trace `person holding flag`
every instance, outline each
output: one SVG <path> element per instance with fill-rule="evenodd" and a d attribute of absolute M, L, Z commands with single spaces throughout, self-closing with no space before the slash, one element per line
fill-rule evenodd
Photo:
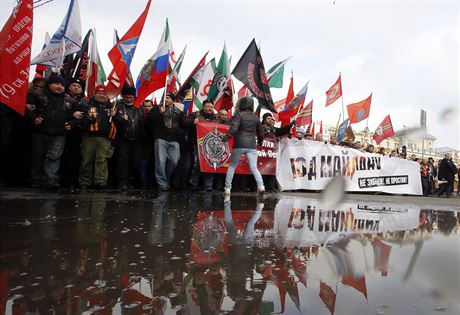
<path fill-rule="evenodd" d="M 250 97 L 242 97 L 237 102 L 236 107 L 238 111 L 234 117 L 232 124 L 227 134 L 223 136 L 222 141 L 225 142 L 229 140 L 233 135 L 235 138 L 232 151 L 230 165 L 226 174 L 224 194 L 228 196 L 231 192 L 232 182 L 235 170 L 242 155 L 246 155 L 250 169 L 256 181 L 258 193 L 265 193 L 265 188 L 262 177 L 257 167 L 257 159 L 258 155 L 256 147 L 256 136 L 258 144 L 262 143 L 264 136 L 264 131 L 261 122 L 254 112 L 254 100 Z"/>

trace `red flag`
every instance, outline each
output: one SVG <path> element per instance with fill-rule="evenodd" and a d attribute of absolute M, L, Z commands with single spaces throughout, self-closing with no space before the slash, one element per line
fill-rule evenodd
<path fill-rule="evenodd" d="M 308 125 L 312 123 L 312 111 L 313 99 L 307 106 L 303 106 L 303 107 L 299 112 L 296 120 L 297 126 L 303 126 Z"/>
<path fill-rule="evenodd" d="M 288 93 L 287 96 L 285 100 L 285 104 L 289 104 L 294 97 L 295 96 L 294 92 L 293 83 L 293 77 L 291 74 L 290 84 L 288 89 Z"/>
<path fill-rule="evenodd" d="M 177 93 L 177 98 L 182 101 L 185 97 L 189 89 L 192 88 L 191 81 L 193 77 L 199 70 L 205 66 L 206 62 L 206 57 L 209 52 L 209 51 L 205 53 L 205 54 L 200 60 L 188 77 L 183 83 L 179 89 Z"/>
<path fill-rule="evenodd" d="M 142 31 L 150 6 L 151 0 L 149 0 L 144 10 L 139 17 L 125 34 L 109 52 L 108 55 L 114 67 L 108 77 L 107 92 L 110 98 L 112 98 L 118 95 L 127 79 L 129 68 L 137 46 L 138 41 Z"/>
<path fill-rule="evenodd" d="M 249 90 L 245 87 L 247 86 L 242 86 L 244 87 L 241 87 L 237 94 L 238 95 L 238 99 L 242 97 L 249 96 L 250 94 Z"/>
<path fill-rule="evenodd" d="M 383 140 L 394 135 L 394 130 L 392 126 L 391 120 L 389 115 L 384 118 L 384 119 L 377 128 L 372 138 L 376 141 L 377 145 L 381 143 Z"/>
<path fill-rule="evenodd" d="M 33 0 L 22 0 L 16 7 L 6 23 L 0 33 L 0 102 L 10 107 L 22 115 L 24 115 L 28 87 L 29 75 L 29 68 L 31 56 L 31 49 L 33 30 Z"/>
<path fill-rule="evenodd" d="M 325 283 L 321 281 L 320 282 L 320 289 L 319 296 L 328 309 L 330 310 L 331 314 L 334 314 L 335 309 L 336 295 L 336 294 L 330 286 Z"/>
<path fill-rule="evenodd" d="M 367 118 L 368 118 L 370 110 L 372 96 L 372 92 L 371 95 L 366 99 L 362 101 L 348 105 L 347 107 L 348 115 L 350 120 L 349 124 L 357 123 Z"/>
<path fill-rule="evenodd" d="M 343 276 L 341 282 L 345 285 L 351 286 L 363 294 L 367 301 L 367 290 L 365 276 L 356 277 L 349 275 L 351 276 Z"/>
<path fill-rule="evenodd" d="M 326 91 L 326 107 L 333 103 L 339 98 L 342 96 L 342 89 L 341 80 L 341 76 L 339 73 L 339 76 L 336 82 L 330 87 L 328 91 Z"/>
<path fill-rule="evenodd" d="M 315 137 L 315 122 L 313 122 L 311 130 L 311 136 L 314 137 Z"/>
<path fill-rule="evenodd" d="M 308 135 L 306 136 L 311 135 L 309 136 L 313 135 L 311 133 L 312 124 L 310 124 L 310 126 L 309 124 L 305 133 L 305 135 Z"/>

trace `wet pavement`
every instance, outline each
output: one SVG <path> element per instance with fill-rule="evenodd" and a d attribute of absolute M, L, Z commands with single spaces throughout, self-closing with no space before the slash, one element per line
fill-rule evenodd
<path fill-rule="evenodd" d="M 0 211 L 1 258 L 0 267 L 0 313 L 17 314 L 142 314 L 458 314 L 460 310 L 460 205 L 426 206 L 437 202 L 402 203 L 387 195 L 376 198 L 350 198 L 332 210 L 322 208 L 317 194 L 278 194 L 261 200 L 250 194 L 237 195 L 226 201 L 221 194 L 136 192 L 55 193 L 31 191 L 2 192 Z"/>

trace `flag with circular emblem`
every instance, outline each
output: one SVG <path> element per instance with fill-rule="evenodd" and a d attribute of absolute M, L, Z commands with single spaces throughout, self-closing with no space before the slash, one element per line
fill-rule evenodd
<path fill-rule="evenodd" d="M 371 95 L 366 99 L 362 101 L 348 105 L 347 107 L 348 115 L 350 120 L 349 121 L 350 124 L 358 123 L 363 120 L 369 117 L 370 108 L 371 104 L 372 96 L 372 92 Z"/>
<path fill-rule="evenodd" d="M 336 101 L 336 100 L 342 96 L 342 89 L 341 80 L 341 76 L 339 73 L 339 76 L 336 82 L 330 87 L 328 91 L 326 91 L 326 103 L 325 105 L 326 107 L 330 105 Z"/>

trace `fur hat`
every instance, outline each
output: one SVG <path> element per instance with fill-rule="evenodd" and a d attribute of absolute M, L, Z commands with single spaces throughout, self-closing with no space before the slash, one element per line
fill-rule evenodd
<path fill-rule="evenodd" d="M 85 88 L 84 83 L 81 79 L 77 78 L 72 78 L 67 81 L 67 89 L 71 84 L 75 83 L 79 84 L 83 90 Z"/>
<path fill-rule="evenodd" d="M 123 96 L 127 96 L 129 95 L 133 96 L 136 96 L 136 88 L 134 87 L 128 86 L 124 86 L 121 92 L 122 97 Z"/>

